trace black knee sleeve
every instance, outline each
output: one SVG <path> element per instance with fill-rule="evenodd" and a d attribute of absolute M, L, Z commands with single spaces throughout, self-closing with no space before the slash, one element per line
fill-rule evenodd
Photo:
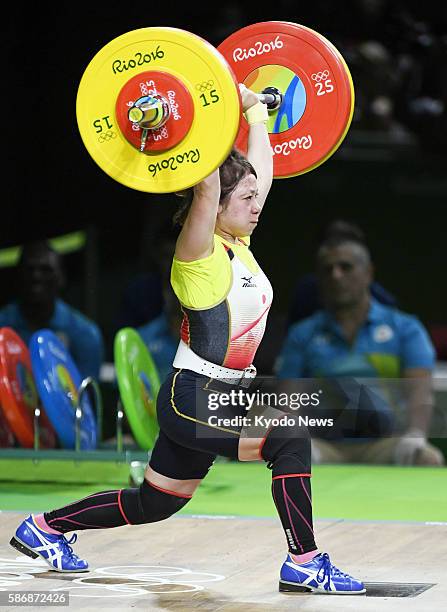
<path fill-rule="evenodd" d="M 145 479 L 139 488 L 127 489 L 123 490 L 121 497 L 123 511 L 130 524 L 141 524 L 155 522 L 163 520 L 171 516 L 177 512 L 188 503 L 192 496 L 182 496 L 178 494 L 164 491 L 150 484 Z"/>
<path fill-rule="evenodd" d="M 278 476 L 289 474 L 311 474 L 311 445 L 309 431 L 304 427 L 299 425 L 296 415 L 288 415 L 288 421 L 294 420 L 294 424 L 287 426 L 278 426 L 272 429 L 267 435 L 260 454 L 267 463 L 267 467 L 272 470 L 272 476 Z"/>

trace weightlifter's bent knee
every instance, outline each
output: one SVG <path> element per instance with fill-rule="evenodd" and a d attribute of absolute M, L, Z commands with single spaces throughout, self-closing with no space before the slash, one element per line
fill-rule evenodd
<path fill-rule="evenodd" d="M 142 484 L 137 488 L 126 489 L 122 491 L 121 498 L 122 510 L 129 524 L 141 524 L 161 521 L 168 518 L 177 512 L 189 502 L 192 496 L 161 488 L 150 482 L 144 479 Z"/>
<path fill-rule="evenodd" d="M 273 476 L 285 475 L 288 474 L 310 475 L 311 471 L 311 442 L 310 435 L 307 429 L 299 424 L 298 418 L 294 415 L 288 415 L 287 420 L 288 425 L 282 425 L 272 428 L 266 435 L 259 448 L 259 453 L 263 460 L 267 462 L 267 466 L 273 470 Z"/>

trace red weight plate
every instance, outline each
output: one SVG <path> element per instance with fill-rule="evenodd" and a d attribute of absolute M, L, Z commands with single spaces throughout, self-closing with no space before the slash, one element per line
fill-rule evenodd
<path fill-rule="evenodd" d="M 164 97 L 169 107 L 170 115 L 165 124 L 158 129 L 148 131 L 148 135 L 144 149 L 145 153 L 168 150 L 181 142 L 191 127 L 194 115 L 194 107 L 191 95 L 185 85 L 178 79 L 172 75 L 161 71 L 146 71 L 131 78 L 122 88 L 118 96 L 115 109 L 117 121 L 122 133 L 129 142 L 139 150 L 141 141 L 141 128 L 137 125 L 131 123 L 128 118 L 128 112 L 136 100 L 143 96 L 158 94 Z"/>
<path fill-rule="evenodd" d="M 5 419 L 22 447 L 33 448 L 34 444 L 34 411 L 37 406 L 40 410 L 39 424 L 40 428 L 40 448 L 53 448 L 56 444 L 56 435 L 44 410 L 40 405 L 32 373 L 31 362 L 28 348 L 12 328 L 5 327 L 0 329 L 0 399 Z"/>
<path fill-rule="evenodd" d="M 250 25 L 234 33 L 219 45 L 218 49 L 224 56 L 235 74 L 237 80 L 258 93 L 269 86 L 275 87 L 283 93 L 283 101 L 279 109 L 269 112 L 268 128 L 274 159 L 274 177 L 285 178 L 310 171 L 330 157 L 342 142 L 351 124 L 354 105 L 354 89 L 349 70 L 342 56 L 330 42 L 318 33 L 302 25 L 287 22 L 273 21 Z M 235 145 L 243 151 L 247 149 L 248 124 L 243 118 Z"/>

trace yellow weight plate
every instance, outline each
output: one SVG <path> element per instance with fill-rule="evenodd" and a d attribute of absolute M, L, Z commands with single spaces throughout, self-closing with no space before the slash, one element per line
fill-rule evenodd
<path fill-rule="evenodd" d="M 225 59 L 215 48 L 199 36 L 180 29 L 159 27 L 134 30 L 119 36 L 103 47 L 94 57 L 85 70 L 78 89 L 76 109 L 79 130 L 83 141 L 91 157 L 110 177 L 131 188 L 144 192 L 165 193 L 178 191 L 193 186 L 220 166 L 230 152 L 238 132 L 240 119 L 240 98 L 237 82 Z M 190 93 L 194 106 L 194 117 L 187 135 L 177 144 L 168 150 L 142 153 L 125 139 L 118 125 L 115 108 L 119 93 L 130 79 L 149 70 L 164 72 L 181 81 Z M 167 121 L 181 120 L 176 115 Z"/>

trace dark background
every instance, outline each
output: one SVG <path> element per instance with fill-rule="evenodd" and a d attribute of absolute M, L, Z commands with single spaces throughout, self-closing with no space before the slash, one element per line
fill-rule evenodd
<path fill-rule="evenodd" d="M 351 129 L 339 150 L 321 167 L 300 177 L 275 181 L 263 219 L 253 239 L 258 261 L 270 277 L 275 290 L 273 316 L 280 320 L 288 310 L 291 291 L 298 277 L 312 269 L 315 241 L 322 224 L 339 216 L 357 222 L 366 232 L 376 269 L 376 278 L 398 298 L 401 308 L 418 315 L 426 325 L 446 322 L 445 266 L 447 182 L 446 178 L 447 30 L 446 2 L 331 1 L 291 2 L 276 0 L 273 8 L 261 12 L 256 2 L 222 4 L 152 3 L 146 9 L 142 3 L 103 4 L 95 2 L 82 9 L 71 3 L 25 8 L 17 3 L 4 16 L 6 49 L 2 61 L 4 91 L 2 121 L 4 169 L 0 248 L 18 245 L 34 238 L 48 238 L 76 230 L 87 231 L 87 249 L 64 257 L 68 276 L 65 298 L 97 321 L 104 331 L 110 359 L 114 324 L 123 289 L 132 277 L 151 266 L 155 239 L 177 206 L 173 196 L 144 194 L 127 188 L 112 180 L 92 161 L 78 134 L 75 113 L 77 87 L 88 61 L 110 40 L 128 31 L 147 26 L 174 26 L 199 34 L 216 46 L 235 30 L 252 23 L 270 20 L 292 21 L 313 28 L 331 40 L 343 54 L 351 70 L 356 90 L 356 109 Z M 0 305 L 6 303 L 12 295 L 14 269 L 1 269 Z M 388 101 L 388 112 L 379 112 L 384 99 Z"/>

